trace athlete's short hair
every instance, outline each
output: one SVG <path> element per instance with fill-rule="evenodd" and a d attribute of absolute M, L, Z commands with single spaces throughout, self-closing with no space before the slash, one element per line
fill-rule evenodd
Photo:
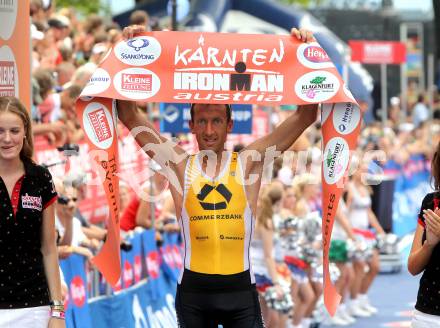
<path fill-rule="evenodd" d="M 226 110 L 227 122 L 231 121 L 232 117 L 231 110 L 232 112 L 231 105 L 229 104 L 225 104 Z M 191 122 L 195 121 L 194 120 L 194 106 L 197 104 L 193 103 L 192 102 L 190 109 Z"/>

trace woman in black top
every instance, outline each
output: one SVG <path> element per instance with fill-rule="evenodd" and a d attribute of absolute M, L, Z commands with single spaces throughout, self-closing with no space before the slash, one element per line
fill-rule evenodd
<path fill-rule="evenodd" d="M 408 261 L 408 269 L 411 274 L 416 275 L 423 271 L 420 283 L 412 324 L 413 328 L 428 328 L 440 327 L 440 221 L 440 141 L 432 160 L 432 175 L 434 183 L 435 192 L 427 194 L 423 200 L 418 220 L 418 225 L 415 234 L 410 255 Z"/>
<path fill-rule="evenodd" d="M 57 250 L 55 241 L 54 208 L 53 203 L 57 198 L 50 173 L 44 168 L 35 164 L 32 160 L 33 147 L 31 125 L 28 113 L 19 100 L 13 97 L 0 97 L 0 327 L 35 328 L 65 328 L 63 303 L 61 299 L 61 289 Z"/>

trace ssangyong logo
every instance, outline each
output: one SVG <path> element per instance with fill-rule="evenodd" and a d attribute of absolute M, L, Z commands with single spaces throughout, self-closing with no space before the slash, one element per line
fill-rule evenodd
<path fill-rule="evenodd" d="M 0 61 L 0 96 L 15 96 L 15 77 L 16 79 L 15 63 L 12 61 Z"/>
<path fill-rule="evenodd" d="M 85 285 L 82 278 L 79 276 L 75 276 L 72 280 L 70 284 L 70 291 L 73 302 L 77 307 L 82 307 L 85 303 L 86 298 L 86 294 Z"/>
<path fill-rule="evenodd" d="M 122 76 L 121 90 L 127 91 L 131 91 L 133 90 L 138 91 L 151 92 L 152 88 L 152 75 L 150 74 L 135 74 L 123 73 Z"/>
<path fill-rule="evenodd" d="M 131 39 L 127 41 L 127 45 L 132 48 L 136 51 L 138 52 L 142 49 L 148 47 L 149 43 L 150 42 L 146 39 L 140 38 L 136 39 Z"/>
<path fill-rule="evenodd" d="M 155 279 L 159 277 L 159 270 L 160 264 L 159 259 L 159 255 L 157 251 L 152 251 L 147 255 L 146 260 L 146 265 L 149 278 Z"/>
<path fill-rule="evenodd" d="M 329 68 L 334 66 L 325 50 L 317 43 L 309 43 L 311 44 L 306 43 L 299 45 L 297 51 L 297 57 L 301 64 L 306 67 L 316 69 Z"/>
<path fill-rule="evenodd" d="M 326 154 L 325 160 L 325 164 L 323 168 L 324 172 L 324 178 L 328 184 L 333 184 L 337 182 L 341 178 L 342 178 L 348 165 L 349 157 L 349 148 L 347 143 L 344 139 L 339 137 L 334 138 L 330 139 L 325 148 L 324 154 Z"/>
<path fill-rule="evenodd" d="M 295 91 L 298 97 L 305 101 L 310 102 L 316 102 L 316 103 L 328 100 L 330 99 L 338 92 L 340 85 L 339 79 L 333 74 L 329 72 L 325 71 L 313 71 L 315 72 L 310 72 L 304 75 L 298 79 L 295 85 Z"/>
<path fill-rule="evenodd" d="M 144 66 L 150 64 L 155 61 L 160 57 L 161 53 L 161 46 L 159 42 L 154 38 L 149 36 L 139 36 L 141 37 L 136 37 L 127 41 L 122 41 L 117 44 L 114 49 L 115 56 L 122 62 L 129 65 L 136 66 Z"/>
<path fill-rule="evenodd" d="M 108 120 L 107 120 L 105 112 L 103 108 L 101 108 L 89 113 L 88 114 L 89 121 L 95 133 L 96 139 L 100 142 L 102 142 L 112 137 L 112 134 Z"/>

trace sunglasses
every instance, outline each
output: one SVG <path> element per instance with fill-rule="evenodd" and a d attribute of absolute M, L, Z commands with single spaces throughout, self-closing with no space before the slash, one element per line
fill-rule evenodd
<path fill-rule="evenodd" d="M 58 203 L 63 205 L 67 205 L 70 201 L 77 202 L 77 197 L 74 197 L 70 198 L 64 195 L 58 195 L 57 203 L 58 201 Z"/>

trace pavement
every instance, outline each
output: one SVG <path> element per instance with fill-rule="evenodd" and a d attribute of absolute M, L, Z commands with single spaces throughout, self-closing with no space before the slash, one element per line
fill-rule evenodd
<path fill-rule="evenodd" d="M 402 258 L 402 270 L 398 273 L 385 273 L 379 274 L 373 283 L 369 293 L 369 298 L 372 305 L 379 309 L 378 313 L 371 317 L 367 318 L 360 318 L 353 324 L 345 327 L 360 328 L 379 328 L 383 327 L 396 328 L 407 328 L 411 327 L 411 317 L 416 299 L 420 277 L 420 275 L 415 277 L 409 274 L 406 265 L 410 244 L 408 244 L 401 250 Z M 321 327 L 332 327 L 323 324 Z"/>

